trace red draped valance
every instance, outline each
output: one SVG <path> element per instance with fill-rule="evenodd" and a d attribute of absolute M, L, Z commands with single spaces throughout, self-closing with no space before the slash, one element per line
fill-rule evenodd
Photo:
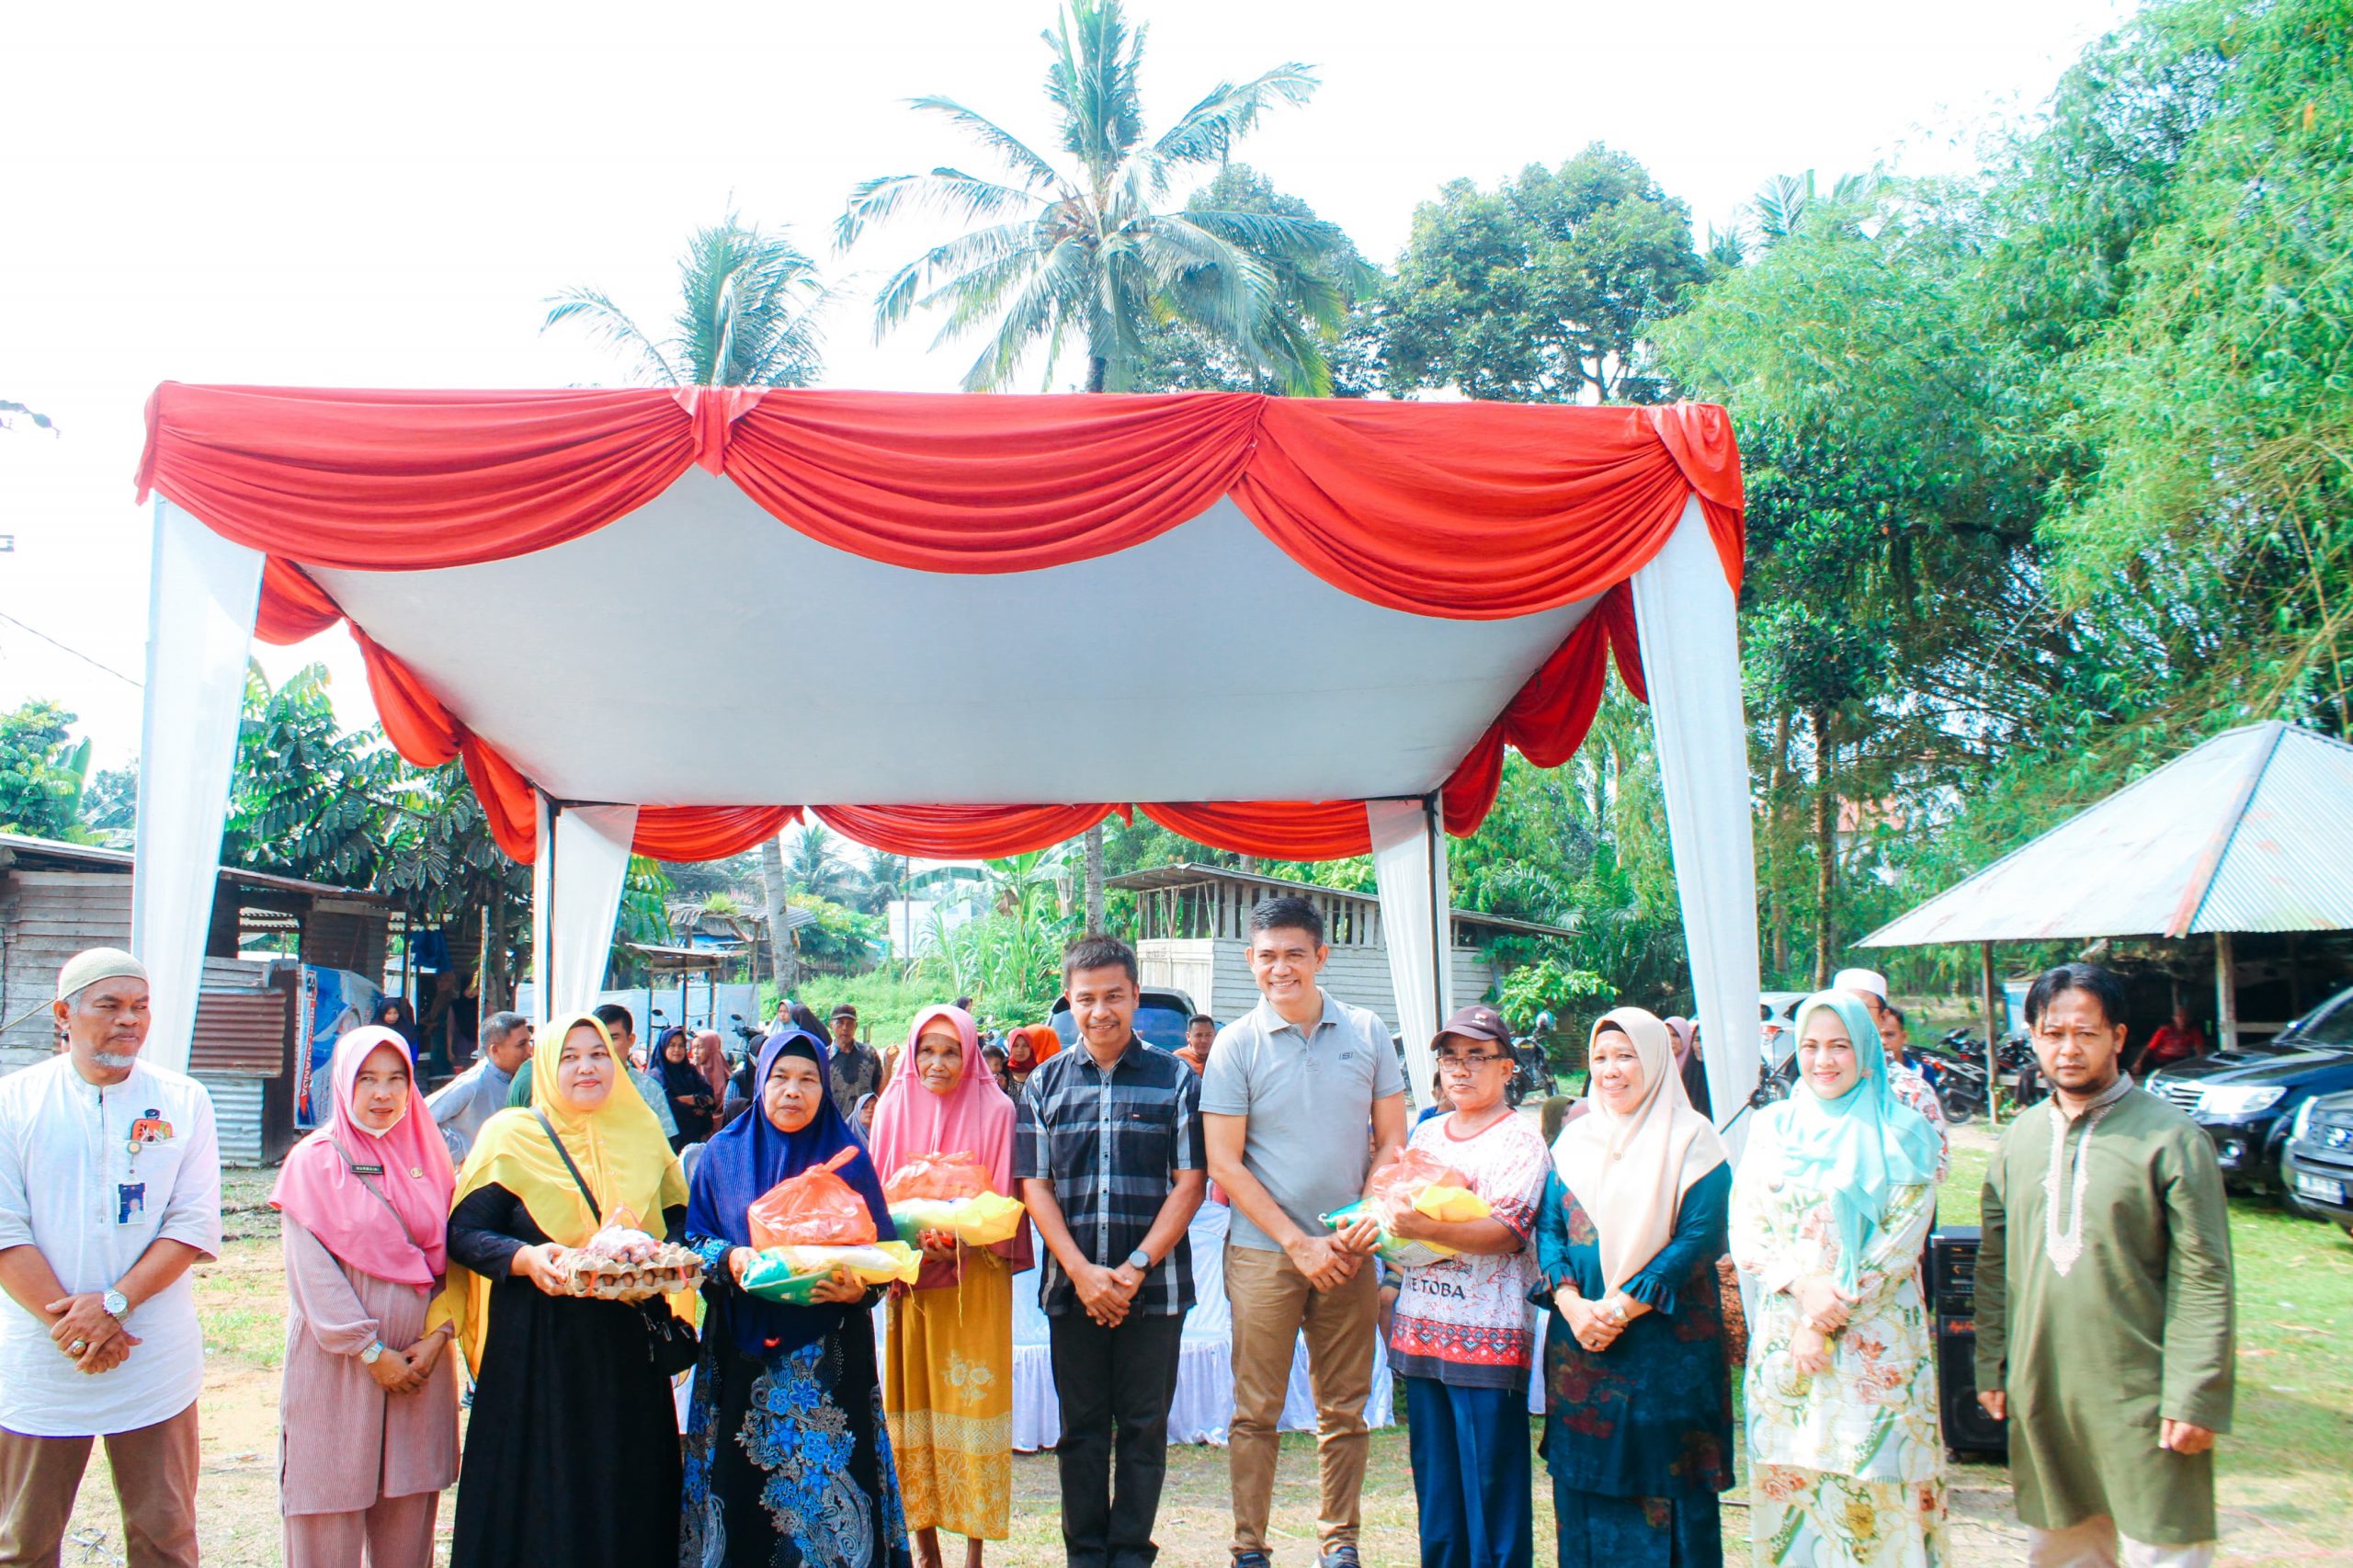
<path fill-rule="evenodd" d="M 1696 494 L 1730 582 L 1740 581 L 1742 481 L 1727 415 L 1709 404 L 1639 409 L 1282 399 L 1246 394 L 973 397 L 745 389 L 447 392 L 193 387 L 166 382 L 153 396 L 138 483 L 267 558 L 256 631 L 265 642 L 295 642 L 333 624 L 342 612 L 304 567 L 380 572 L 459 566 L 517 556 L 582 537 L 649 503 L 694 464 L 725 476 L 786 527 L 858 557 L 931 573 L 1004 574 L 1069 564 L 1143 544 L 1230 496 L 1266 538 L 1317 578 L 1358 598 L 1399 611 L 1457 619 L 1511 619 L 1605 596 L 1473 745 L 1444 787 L 1448 830 L 1470 833 L 1493 803 L 1507 744 L 1549 766 L 1574 750 L 1599 700 L 1610 651 L 1631 688 L 1642 689 L 1625 581 L 1658 551 Z M 501 846 L 520 860 L 533 855 L 531 785 L 391 653 L 353 626 L 389 739 L 421 766 L 461 757 Z M 1067 839 L 1125 806 L 812 807 L 818 819 L 892 852 L 953 858 L 1019 852 Z M 1361 801 L 1142 804 L 1148 817 L 1200 842 L 1285 859 L 1333 858 L 1370 847 Z M 719 858 L 759 843 L 798 814 L 798 807 L 654 807 L 640 812 L 636 847 L 666 859 Z"/>

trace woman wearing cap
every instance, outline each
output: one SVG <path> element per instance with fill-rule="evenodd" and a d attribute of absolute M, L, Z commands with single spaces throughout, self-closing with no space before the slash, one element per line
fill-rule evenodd
<path fill-rule="evenodd" d="M 416 1087 L 412 1047 L 391 1027 L 368 1027 L 343 1035 L 331 1062 L 332 1118 L 289 1153 L 269 1201 L 278 1210 L 290 1307 L 281 1384 L 279 1499 L 287 1568 L 344 1568 L 366 1559 L 374 1568 L 430 1568 L 439 1495 L 457 1477 L 459 1455 L 457 1388 L 447 1324 L 427 1330 L 427 1312 L 446 1274 L 445 1231 L 455 1179 L 447 1148 Z"/>
<path fill-rule="evenodd" d="M 1731 1256 L 1758 1289 L 1745 1387 L 1751 1482 L 1750 1529 L 1759 1561 L 1917 1568 L 1941 1560 L 1944 1508 L 1942 1448 L 1928 1331 L 1915 1266 L 1934 1210 L 1938 1143 L 1934 1129 L 1891 1093 L 1880 1036 L 1862 999 L 1837 989 L 1813 995 L 1797 1010 L 1798 1081 L 1790 1096 L 1758 1115 L 1733 1188 Z"/>
<path fill-rule="evenodd" d="M 633 1085 L 604 1025 L 591 1015 L 557 1018 L 539 1037 L 529 1107 L 504 1108 L 484 1123 L 460 1176 L 448 1232 L 449 1283 L 442 1298 L 476 1380 L 454 1522 L 451 1568 L 632 1568 L 676 1556 L 681 1464 L 671 1381 L 655 1360 L 657 1336 L 669 1337 L 660 1301 L 642 1305 L 571 1295 L 563 1257 L 609 1223 L 674 1236 L 686 1217 L 686 1182 L 659 1122 Z"/>
<path fill-rule="evenodd" d="M 1428 1568 L 1526 1568 L 1533 1554 L 1527 1389 L 1533 1346 L 1525 1303 L 1535 1274 L 1526 1251 L 1546 1178 L 1544 1145 L 1505 1099 L 1513 1067 L 1507 1033 L 1495 1009 L 1480 1006 L 1458 1011 L 1432 1042 L 1449 1113 L 1420 1123 L 1408 1143 L 1463 1175 L 1492 1210 L 1488 1219 L 1445 1222 L 1409 1210 L 1391 1228 L 1395 1237 L 1450 1248 L 1453 1255 L 1403 1273 L 1387 1338 L 1392 1367 L 1404 1379 L 1411 1466 L 1418 1505 L 1422 1562 Z"/>
<path fill-rule="evenodd" d="M 1732 1409 L 1716 1259 L 1722 1255 L 1732 1173 L 1715 1129 L 1688 1103 L 1665 1023 L 1642 1008 L 1618 1008 L 1597 1022 L 1589 1040 L 1589 1113 L 1565 1125 L 1554 1143 L 1537 1244 L 1542 1298 L 1552 1306 L 1545 1347 L 1546 1420 L 1541 1449 L 1552 1480 L 1561 1564 L 1715 1565 L 1722 1562 L 1718 1494 L 1733 1483 Z"/>

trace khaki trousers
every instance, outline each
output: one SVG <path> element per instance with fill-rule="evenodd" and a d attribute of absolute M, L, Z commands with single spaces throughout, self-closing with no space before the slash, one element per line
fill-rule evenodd
<path fill-rule="evenodd" d="M 2121 1537 L 2112 1517 L 2098 1515 L 2062 1530 L 2048 1530 L 2029 1527 L 2028 1568 L 2209 1568 L 2214 1559 L 2215 1542 L 2181 1546 L 2151 1545 Z"/>
<path fill-rule="evenodd" d="M 433 1568 L 434 1532 L 440 1494 L 424 1493 L 381 1499 L 364 1511 L 285 1516 L 282 1534 L 284 1568 L 359 1568 L 363 1562 L 370 1568 Z"/>
<path fill-rule="evenodd" d="M 0 1568 L 59 1568 L 62 1543 L 95 1440 L 104 1440 L 121 1517 L 127 1568 L 194 1568 L 199 1560 L 194 1503 L 199 1468 L 199 1407 L 193 1403 L 177 1415 L 149 1426 L 102 1437 L 42 1437 L 0 1430 Z"/>
<path fill-rule="evenodd" d="M 1225 1285 L 1231 1309 L 1234 1406 L 1228 1448 L 1234 1521 L 1233 1551 L 1264 1551 L 1278 1458 L 1279 1427 L 1298 1339 L 1305 1332 L 1312 1390 L 1318 1414 L 1319 1537 L 1324 1549 L 1358 1542 L 1369 1440 L 1363 1411 L 1370 1392 L 1379 1304 L 1374 1270 L 1368 1262 L 1345 1284 L 1326 1293 L 1315 1290 L 1281 1251 L 1228 1244 L 1224 1252 Z"/>

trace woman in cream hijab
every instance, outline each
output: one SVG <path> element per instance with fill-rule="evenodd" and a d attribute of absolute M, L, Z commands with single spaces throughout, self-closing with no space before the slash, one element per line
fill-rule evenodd
<path fill-rule="evenodd" d="M 1552 1146 L 1553 1165 L 1538 1229 L 1538 1264 L 1552 1305 L 1545 1348 L 1546 1423 L 1541 1449 L 1553 1481 L 1560 1563 L 1718 1568 L 1722 1556 L 1717 1494 L 1732 1485 L 1733 1448 L 1717 1259 L 1724 1254 L 1732 1169 L 1713 1126 L 1688 1104 L 1665 1023 L 1641 1008 L 1617 1008 L 1597 1022 L 1590 1040 L 1587 1113 L 1568 1122 Z"/>
<path fill-rule="evenodd" d="M 655 1362 L 647 1307 L 563 1294 L 562 1257 L 610 1222 L 674 1237 L 684 1221 L 688 1189 L 660 1124 L 638 1094 L 603 1025 L 585 1015 L 555 1020 L 538 1038 L 529 1106 L 505 1108 L 483 1124 L 459 1179 L 447 1242 L 449 1284 L 442 1301 L 478 1381 L 465 1446 L 450 1559 L 452 1568 L 625 1568 L 676 1560 L 680 1523 L 681 1459 L 670 1380 Z"/>

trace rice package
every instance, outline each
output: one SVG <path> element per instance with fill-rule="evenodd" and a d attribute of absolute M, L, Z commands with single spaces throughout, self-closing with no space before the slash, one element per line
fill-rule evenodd
<path fill-rule="evenodd" d="M 992 1191 L 987 1169 L 968 1151 L 919 1156 L 901 1167 L 884 1184 L 892 1219 L 901 1240 L 919 1246 L 921 1234 L 931 1230 L 952 1233 L 967 1246 L 987 1246 L 1005 1243 L 1018 1233 L 1025 1213 L 1022 1203 Z"/>
<path fill-rule="evenodd" d="M 923 1265 L 920 1252 L 896 1240 L 852 1245 L 824 1244 L 786 1245 L 761 1248 L 741 1278 L 746 1291 L 779 1304 L 810 1305 L 814 1290 L 838 1268 L 845 1268 L 862 1284 L 914 1283 Z"/>
<path fill-rule="evenodd" d="M 1361 1199 L 1320 1217 L 1336 1229 L 1369 1217 L 1381 1228 L 1375 1254 L 1392 1266 L 1409 1269 L 1426 1267 L 1456 1255 L 1456 1249 L 1427 1242 L 1397 1238 L 1391 1230 L 1398 1217 L 1409 1208 L 1427 1217 L 1454 1223 L 1491 1217 L 1491 1206 L 1470 1188 L 1468 1177 L 1425 1151 L 1409 1147 L 1395 1160 L 1374 1173 Z"/>
<path fill-rule="evenodd" d="M 876 1225 L 864 1198 L 837 1174 L 840 1168 L 860 1153 L 856 1147 L 846 1147 L 824 1164 L 782 1180 L 752 1204 L 747 1217 L 754 1247 L 765 1251 L 775 1247 L 871 1245 L 879 1240 Z"/>

